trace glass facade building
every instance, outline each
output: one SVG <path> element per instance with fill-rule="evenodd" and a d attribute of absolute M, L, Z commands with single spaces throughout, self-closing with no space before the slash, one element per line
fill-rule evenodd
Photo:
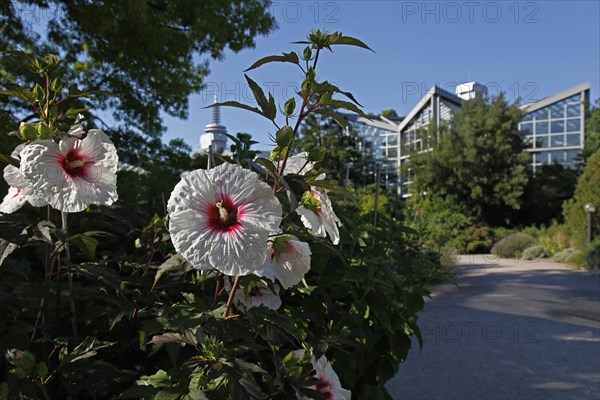
<path fill-rule="evenodd" d="M 432 135 L 437 135 L 440 131 L 431 129 L 432 122 L 437 128 L 443 123 L 451 123 L 452 112 L 460 109 L 463 101 L 473 97 L 476 91 L 485 95 L 485 87 L 474 82 L 458 86 L 470 88 L 472 90 L 456 95 L 434 85 L 405 118 L 390 119 L 379 117 L 364 118 L 354 114 L 342 114 L 348 121 L 350 127 L 357 135 L 358 143 L 364 159 L 381 166 L 381 184 L 397 191 L 399 197 L 410 197 L 414 173 L 410 165 L 411 154 L 432 150 L 433 143 Z M 590 83 L 585 83 L 522 107 L 523 117 L 518 127 L 527 146 L 526 151 L 531 154 L 531 164 L 534 169 L 542 165 L 557 163 L 570 167 L 574 166 L 574 161 L 583 148 L 585 129 L 586 106 L 589 101 Z"/>
<path fill-rule="evenodd" d="M 554 163 L 559 163 L 572 168 L 576 158 L 583 148 L 586 107 L 588 103 L 590 85 L 586 83 L 533 103 L 522 106 L 523 118 L 519 125 L 519 129 L 527 145 L 527 150 L 532 156 L 532 164 L 533 168 Z"/>
<path fill-rule="evenodd" d="M 370 116 L 371 120 L 354 114 L 339 113 L 345 117 L 348 122 L 348 126 L 356 135 L 359 149 L 361 153 L 363 160 L 368 160 L 372 163 L 368 167 L 370 173 L 375 173 L 375 167 L 379 166 L 380 170 L 381 182 L 384 186 L 396 189 L 398 181 L 399 146 L 398 143 L 398 124 L 402 119 Z"/>

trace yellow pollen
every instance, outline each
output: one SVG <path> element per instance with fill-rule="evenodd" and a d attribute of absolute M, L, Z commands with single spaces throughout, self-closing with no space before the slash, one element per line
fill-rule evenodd
<path fill-rule="evenodd" d="M 66 167 L 70 169 L 73 169 L 82 167 L 85 165 L 85 161 L 83 159 L 79 159 L 77 160 L 71 161 L 67 163 L 66 162 Z"/>
<path fill-rule="evenodd" d="M 216 203 L 216 207 L 218 208 L 219 212 L 219 216 L 221 220 L 225 223 L 228 221 L 229 217 L 227 210 L 223 207 L 222 202 L 221 200 L 220 202 Z"/>

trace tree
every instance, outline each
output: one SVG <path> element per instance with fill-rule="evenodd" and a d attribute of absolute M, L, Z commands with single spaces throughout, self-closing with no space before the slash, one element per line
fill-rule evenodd
<path fill-rule="evenodd" d="M 386 109 L 381 112 L 380 115 L 387 118 L 397 118 L 399 117 L 397 113 L 394 109 Z"/>
<path fill-rule="evenodd" d="M 300 132 L 299 138 L 295 140 L 293 146 L 296 151 L 309 151 L 313 148 L 318 147 L 324 147 L 327 151 L 326 161 L 327 159 L 326 169 L 328 177 L 336 180 L 342 185 L 346 176 L 346 163 L 352 163 L 350 170 L 350 181 L 360 181 L 359 175 L 362 170 L 360 166 L 361 162 L 361 155 L 357 147 L 357 141 L 356 134 L 350 129 L 346 131 L 336 124 L 333 119 L 321 117 L 320 115 L 311 114 L 303 122 Z"/>
<path fill-rule="evenodd" d="M 519 214 L 519 220 L 521 225 L 525 226 L 534 224 L 539 225 L 547 225 L 554 221 L 562 221 L 562 206 L 564 202 L 572 197 L 578 177 L 578 173 L 575 169 L 567 168 L 560 164 L 552 164 L 537 167 L 534 175 L 530 169 L 528 183 L 525 189 L 523 200 L 523 206 Z"/>
<path fill-rule="evenodd" d="M 114 117 L 124 129 L 135 130 L 146 137 L 159 138 L 163 130 L 161 112 L 180 118 L 187 118 L 189 95 L 202 89 L 204 78 L 209 72 L 207 59 L 199 62 L 194 59 L 206 54 L 217 59 L 222 58 L 226 47 L 236 52 L 248 47 L 254 47 L 256 35 L 269 33 L 275 26 L 274 18 L 268 13 L 270 0 L 251 0 L 242 2 L 234 0 L 183 2 L 171 0 L 151 1 L 115 1 L 54 0 L 50 1 L 7 1 L 0 4 L 0 50 L 21 49 L 38 54 L 44 54 L 51 51 L 65 59 L 71 75 L 66 79 L 83 87 L 109 90 L 114 95 L 101 97 L 93 104 L 98 108 L 112 111 Z M 3 82 L 23 82 L 28 70 L 4 56 L 0 73 Z M 43 14 L 47 20 L 47 38 L 41 38 L 39 33 L 27 26 L 32 13 Z M 0 109 L 25 117 L 30 113 L 26 106 L 0 99 Z"/>
<path fill-rule="evenodd" d="M 434 196 L 458 205 L 472 216 L 475 222 L 492 226 L 514 223 L 514 212 L 520 208 L 527 179 L 526 171 L 529 158 L 523 151 L 524 147 L 517 125 L 521 117 L 520 109 L 515 105 L 509 106 L 501 94 L 490 103 L 480 97 L 464 102 L 461 110 L 454 113 L 451 125 L 441 126 L 439 130 L 439 139 L 432 133 L 433 151 L 425 151 L 413 155 L 411 162 L 416 171 L 415 186 L 415 196 Z"/>
<path fill-rule="evenodd" d="M 584 207 L 587 203 L 593 204 L 596 208 L 596 212 L 592 214 L 592 223 L 596 233 L 600 227 L 600 201 L 600 150 L 596 150 L 586 161 L 582 175 L 579 177 L 573 198 L 564 203 L 563 208 L 563 213 L 567 232 L 573 245 L 579 246 L 583 246 L 587 237 L 587 216 Z"/>
<path fill-rule="evenodd" d="M 597 151 L 600 147 L 600 98 L 596 100 L 596 106 L 592 108 L 587 116 L 585 126 L 585 137 L 584 148 L 582 153 L 582 157 L 584 161 Z"/>

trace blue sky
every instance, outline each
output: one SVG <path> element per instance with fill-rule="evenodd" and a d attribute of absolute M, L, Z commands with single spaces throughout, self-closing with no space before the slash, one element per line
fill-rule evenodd
<path fill-rule="evenodd" d="M 361 39 L 373 49 L 374 53 L 356 47 L 342 46 L 334 47 L 334 53 L 325 52 L 319 60 L 318 79 L 327 80 L 354 94 L 367 112 L 376 113 L 393 107 L 400 115 L 405 115 L 432 85 L 437 84 L 453 92 L 455 84 L 474 80 L 488 85 L 491 94 L 503 90 L 511 103 L 519 97 L 526 102 L 542 98 L 587 81 L 592 84 L 591 99 L 599 97 L 600 76 L 600 1 L 371 1 L 274 1 L 271 7 L 280 27 L 268 36 L 257 38 L 257 48 L 235 53 L 228 51 L 222 61 L 211 61 L 206 90 L 190 97 L 190 112 L 187 121 L 164 116 L 168 130 L 163 139 L 183 138 L 194 150 L 205 125 L 210 122 L 211 110 L 202 108 L 212 103 L 214 90 L 220 88 L 220 100 L 233 100 L 254 104 L 242 72 L 259 58 L 292 50 L 301 52 L 303 47 L 289 43 L 304 39 L 308 31 L 317 28 L 328 31 L 337 31 Z M 249 72 L 249 76 L 261 85 L 265 91 L 270 89 L 279 104 L 283 104 L 301 79 L 300 70 L 291 64 L 273 63 Z M 222 122 L 231 134 L 242 131 L 251 133 L 260 143 L 257 148 L 271 147 L 269 135 L 275 133 L 272 124 L 259 116 L 242 110 L 222 108 Z"/>

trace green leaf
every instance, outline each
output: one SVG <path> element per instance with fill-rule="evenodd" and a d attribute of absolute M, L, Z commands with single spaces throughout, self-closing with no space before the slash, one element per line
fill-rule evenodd
<path fill-rule="evenodd" d="M 69 237 L 67 241 L 71 243 L 80 249 L 88 258 L 93 259 L 95 256 L 95 252 L 99 241 L 93 237 L 86 233 L 77 234 Z"/>
<path fill-rule="evenodd" d="M 27 240 L 27 230 L 28 226 L 25 218 L 21 215 L 14 215 L 9 216 L 3 216 L 0 220 L 0 266 L 7 257 Z"/>
<path fill-rule="evenodd" d="M 332 36 L 332 40 L 330 41 L 330 45 L 348 45 L 360 47 L 371 51 L 374 52 L 370 47 L 360 40 L 353 37 L 348 36 L 344 36 L 343 37 L 341 33 L 338 34 L 341 36 L 333 35 Z"/>
<path fill-rule="evenodd" d="M 264 117 L 268 118 L 262 111 L 257 108 L 235 101 L 224 101 L 226 102 L 216 103 L 212 104 L 204 108 L 211 108 L 219 106 L 232 107 L 239 108 L 256 113 Z"/>
<path fill-rule="evenodd" d="M 150 376 L 143 376 L 135 382 L 140 386 L 151 386 L 157 388 L 171 387 L 171 379 L 168 373 L 161 369 L 154 374 Z"/>
<path fill-rule="evenodd" d="M 18 357 L 14 359 L 14 363 L 15 367 L 23 369 L 26 373 L 28 375 L 33 372 L 36 362 L 35 355 L 28 351 L 23 351 Z"/>
<path fill-rule="evenodd" d="M 285 155 L 287 148 L 282 148 L 278 146 L 276 146 L 271 152 L 269 157 L 272 161 L 276 162 L 282 160 Z"/>
<path fill-rule="evenodd" d="M 322 147 L 314 147 L 310 149 L 308 156 L 309 161 L 314 162 L 319 162 L 323 160 L 326 154 L 326 150 Z"/>
<path fill-rule="evenodd" d="M 347 128 L 348 124 L 347 120 L 341 115 L 331 109 L 327 108 L 322 108 L 315 110 L 315 112 L 316 113 L 323 115 L 323 116 L 332 118 L 340 127 L 344 129 Z"/>
<path fill-rule="evenodd" d="M 276 108 L 274 100 L 271 94 L 269 92 L 269 99 L 265 96 L 264 92 L 260 86 L 248 76 L 244 75 L 255 98 L 259 106 L 262 111 L 264 116 L 271 120 L 275 119 L 276 113 Z"/>
<path fill-rule="evenodd" d="M 4 83 L 3 85 L 8 89 L 1 89 L 0 94 L 2 94 L 16 97 L 29 103 L 34 104 L 35 98 L 32 92 L 26 88 L 20 86 L 15 84 L 8 83 Z"/>
<path fill-rule="evenodd" d="M 32 89 L 32 94 L 35 100 L 39 103 L 43 102 L 45 98 L 45 92 L 43 88 L 38 84 L 36 82 L 36 84 L 33 90 Z"/>
<path fill-rule="evenodd" d="M 356 104 L 362 107 L 362 106 L 350 92 L 343 91 L 337 86 L 327 81 L 323 81 L 325 82 L 318 83 L 315 88 L 316 91 L 321 92 L 325 92 L 338 93 L 342 94 L 348 98 Z"/>
<path fill-rule="evenodd" d="M 197 345 L 194 335 L 184 335 L 177 333 L 172 332 L 168 332 L 160 335 L 156 335 L 151 339 L 149 343 L 157 344 L 166 343 L 174 343 L 187 344 L 193 346 Z"/>
<path fill-rule="evenodd" d="M 35 368 L 34 375 L 40 379 L 42 379 L 47 375 L 48 371 L 48 369 L 45 363 L 43 362 L 38 362 Z"/>
<path fill-rule="evenodd" d="M 310 191 L 306 191 L 303 195 L 300 202 L 303 206 L 309 210 L 313 211 L 314 213 L 318 213 L 318 212 L 321 207 L 321 202 L 313 196 L 311 192 Z"/>
<path fill-rule="evenodd" d="M 152 288 L 153 289 L 164 274 L 170 271 L 177 269 L 191 267 L 189 263 L 181 254 L 177 253 L 169 258 L 162 264 L 160 266 L 157 271 Z"/>
<path fill-rule="evenodd" d="M 359 108 L 354 104 L 350 102 L 347 101 L 330 99 L 322 103 L 323 105 L 327 105 L 332 106 L 336 108 L 340 108 L 349 110 L 354 112 L 365 118 L 369 119 L 370 120 L 369 116 L 367 115 Z"/>
<path fill-rule="evenodd" d="M 267 63 L 276 62 L 286 62 L 295 64 L 299 64 L 299 60 L 298 56 L 294 51 L 289 53 L 283 53 L 283 55 L 278 55 L 268 56 L 261 59 L 257 61 L 251 66 L 243 72 L 245 72 L 257 68 Z"/>

